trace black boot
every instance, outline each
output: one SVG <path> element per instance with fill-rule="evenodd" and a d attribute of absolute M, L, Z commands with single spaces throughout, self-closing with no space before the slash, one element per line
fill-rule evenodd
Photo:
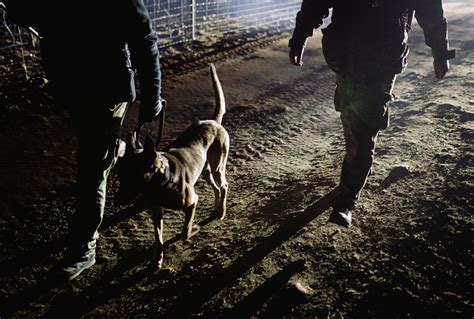
<path fill-rule="evenodd" d="M 83 271 L 93 266 L 96 262 L 96 245 L 95 240 L 78 249 L 69 249 L 66 251 L 64 259 L 60 267 L 60 276 L 65 279 L 69 280 L 73 280 L 79 276 Z"/>
<path fill-rule="evenodd" d="M 331 222 L 341 226 L 349 228 L 351 226 L 352 222 L 352 212 L 350 209 L 338 210 L 334 209 L 329 218 L 329 222 Z"/>

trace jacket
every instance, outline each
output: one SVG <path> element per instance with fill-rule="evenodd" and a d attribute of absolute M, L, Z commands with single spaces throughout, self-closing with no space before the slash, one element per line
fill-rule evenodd
<path fill-rule="evenodd" d="M 295 28 L 289 46 L 295 48 L 304 46 L 307 38 L 313 35 L 313 30 L 321 26 L 324 18 L 329 15 L 329 9 L 332 8 L 331 24 L 323 30 L 323 52 L 329 66 L 338 73 L 359 74 L 364 73 L 379 75 L 383 73 L 400 73 L 406 65 L 406 58 L 408 54 L 408 36 L 414 14 L 424 33 L 426 44 L 431 47 L 434 59 L 448 59 L 448 51 L 447 22 L 443 15 L 442 0 L 356 0 L 352 1 L 342 0 L 303 0 L 301 8 L 297 15 Z"/>
<path fill-rule="evenodd" d="M 140 84 L 142 105 L 156 105 L 159 101 L 161 86 L 161 77 L 157 37 L 152 27 L 151 21 L 143 0 L 111 0 L 66 2 L 59 0 L 9 0 L 7 4 L 8 13 L 12 12 L 12 18 L 22 24 L 38 27 L 41 35 L 41 54 L 47 77 L 56 96 L 65 105 L 72 103 L 82 103 L 86 109 L 91 100 L 111 104 L 133 101 L 136 97 L 135 84 L 135 70 L 137 70 Z"/>

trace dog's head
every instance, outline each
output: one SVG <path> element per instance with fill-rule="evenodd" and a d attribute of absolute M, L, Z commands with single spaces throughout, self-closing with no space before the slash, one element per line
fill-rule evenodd
<path fill-rule="evenodd" d="M 155 174 L 159 171 L 164 171 L 164 169 L 158 155 L 154 148 L 154 144 L 151 138 L 147 136 L 145 142 L 144 147 L 141 147 L 141 143 L 137 140 L 135 134 L 130 133 L 127 140 L 125 151 L 118 163 L 119 188 L 115 200 L 116 204 L 127 204 L 134 200 L 143 190 L 145 185 L 152 180 Z"/>

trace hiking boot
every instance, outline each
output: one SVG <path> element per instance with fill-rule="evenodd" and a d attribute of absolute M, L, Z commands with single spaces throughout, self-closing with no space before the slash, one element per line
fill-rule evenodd
<path fill-rule="evenodd" d="M 352 220 L 352 212 L 349 208 L 344 210 L 334 210 L 331 214 L 328 221 L 338 225 L 349 228 L 351 226 Z"/>
<path fill-rule="evenodd" d="M 79 276 L 83 271 L 93 266 L 96 262 L 95 242 L 94 245 L 84 252 L 79 254 L 77 253 L 73 254 L 67 252 L 63 262 L 60 270 L 61 276 L 68 280 L 73 280 Z"/>

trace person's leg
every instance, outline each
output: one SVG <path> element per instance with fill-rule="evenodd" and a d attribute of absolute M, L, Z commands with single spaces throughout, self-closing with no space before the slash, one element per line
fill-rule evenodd
<path fill-rule="evenodd" d="M 338 75 L 337 80 L 337 86 L 335 99 L 336 109 L 341 112 L 341 119 L 343 124 L 346 149 L 346 154 L 343 162 L 339 187 L 339 192 L 333 202 L 334 211 L 329 221 L 345 226 L 351 226 L 352 212 L 371 171 L 374 158 L 375 145 L 379 130 L 384 129 L 388 126 L 389 118 L 388 102 L 392 99 L 391 93 L 393 86 L 394 76 L 371 83 L 365 83 L 351 78 Z"/>
<path fill-rule="evenodd" d="M 371 171 L 374 158 L 374 154 L 378 130 L 366 127 L 358 122 L 356 118 L 343 123 L 344 134 L 346 150 L 346 154 L 343 161 L 339 186 L 340 190 L 339 198 L 334 207 L 337 210 L 354 209 L 356 203 Z"/>
<path fill-rule="evenodd" d="M 83 270 L 95 264 L 95 249 L 98 236 L 98 230 L 103 218 L 105 203 L 107 179 L 110 172 L 117 160 L 120 134 L 120 130 L 127 108 L 127 103 L 120 103 L 107 110 L 101 111 L 91 114 L 78 110 L 72 113 L 77 130 L 78 147 L 77 152 L 77 209 L 70 224 L 64 270 L 74 278 Z"/>

